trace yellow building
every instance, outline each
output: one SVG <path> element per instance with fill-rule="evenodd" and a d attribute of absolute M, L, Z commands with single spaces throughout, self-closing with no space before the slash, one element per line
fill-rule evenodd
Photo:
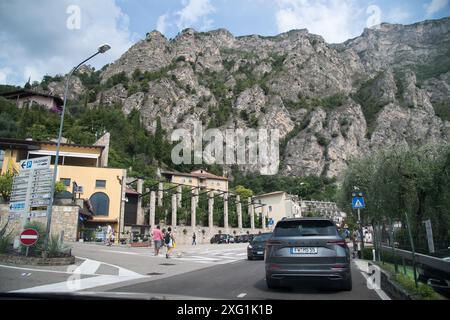
<path fill-rule="evenodd" d="M 205 170 L 200 169 L 200 170 L 193 171 L 190 173 L 186 173 L 166 171 L 162 171 L 161 174 L 169 179 L 169 181 L 173 183 L 195 187 L 198 187 L 212 190 L 223 191 L 228 191 L 228 178 L 222 176 L 218 176 L 210 173 Z"/>
<path fill-rule="evenodd" d="M 65 143 L 61 143 L 57 180 L 63 182 L 67 190 L 78 198 L 86 199 L 92 214 L 92 218 L 84 222 L 84 227 L 92 229 L 109 224 L 117 231 L 123 231 L 124 212 L 126 188 L 126 169 L 108 168 L 109 134 L 107 133 L 93 145 L 80 145 Z M 51 156 L 51 163 L 54 164 L 57 144 L 53 142 L 45 142 L 29 140 L 8 139 L 0 138 L 0 164 L 1 174 L 8 172 L 18 172 L 20 160 L 29 159 L 46 156 Z"/>

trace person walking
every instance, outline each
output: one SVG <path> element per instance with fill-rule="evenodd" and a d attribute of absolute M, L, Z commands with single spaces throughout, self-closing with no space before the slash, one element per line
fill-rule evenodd
<path fill-rule="evenodd" d="M 166 246 L 167 246 L 167 250 L 166 257 L 167 259 L 171 257 L 170 256 L 175 246 L 175 239 L 172 233 L 172 231 L 171 227 L 168 227 L 167 231 L 164 237 L 164 241 Z"/>
<path fill-rule="evenodd" d="M 108 224 L 107 226 L 106 233 L 106 244 L 107 246 L 111 246 L 111 242 L 112 234 L 113 231 L 111 225 Z"/>
<path fill-rule="evenodd" d="M 164 236 L 160 229 L 160 228 L 159 224 L 152 232 L 152 237 L 154 241 L 155 251 L 155 256 L 157 256 L 159 255 L 159 251 L 162 245 L 162 243 Z"/>
<path fill-rule="evenodd" d="M 192 236 L 192 245 L 196 245 L 196 233 L 194 232 Z"/>

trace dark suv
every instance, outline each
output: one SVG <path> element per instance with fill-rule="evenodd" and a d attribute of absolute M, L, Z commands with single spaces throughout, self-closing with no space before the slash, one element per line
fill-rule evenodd
<path fill-rule="evenodd" d="M 318 281 L 336 285 L 342 290 L 351 291 L 352 285 L 349 250 L 344 239 L 339 234 L 337 228 L 333 221 L 322 218 L 288 218 L 278 222 L 271 237 L 266 244 L 265 262 L 266 280 L 269 289 L 291 284 L 297 280 L 307 280 Z"/>
<path fill-rule="evenodd" d="M 252 260 L 255 258 L 264 258 L 264 256 L 265 246 L 267 241 L 272 235 L 272 233 L 263 233 L 254 237 L 252 241 L 249 244 L 247 248 L 247 252 L 248 260 Z"/>

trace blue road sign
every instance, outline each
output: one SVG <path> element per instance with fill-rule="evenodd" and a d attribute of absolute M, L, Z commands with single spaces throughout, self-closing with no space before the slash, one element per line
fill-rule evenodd
<path fill-rule="evenodd" d="M 364 199 L 363 197 L 353 197 L 352 200 L 352 208 L 355 209 L 361 209 L 365 208 L 365 204 Z"/>
<path fill-rule="evenodd" d="M 268 225 L 273 225 L 274 224 L 274 220 L 271 218 L 269 218 Z"/>

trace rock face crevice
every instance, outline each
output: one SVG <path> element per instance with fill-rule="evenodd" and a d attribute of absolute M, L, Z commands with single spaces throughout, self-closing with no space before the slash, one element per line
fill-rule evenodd
<path fill-rule="evenodd" d="M 367 29 L 358 37 L 341 44 L 327 44 L 322 37 L 311 34 L 306 30 L 295 30 L 271 37 L 253 36 L 236 37 L 224 29 L 198 33 L 192 29 L 184 30 L 172 40 L 155 31 L 149 32 L 145 38 L 134 45 L 115 62 L 105 67 L 101 73 L 101 87 L 93 104 L 120 105 L 126 114 L 137 108 L 147 129 L 153 133 L 158 118 L 169 136 L 174 128 L 191 129 L 195 121 L 202 121 L 205 127 L 232 128 L 257 128 L 278 129 L 286 147 L 282 148 L 280 173 L 293 176 L 320 175 L 339 178 L 350 160 L 387 148 L 404 146 L 409 148 L 429 143 L 448 143 L 450 138 L 450 37 L 450 19 L 431 20 L 409 25 L 382 24 L 379 29 Z M 81 77 L 75 77 L 72 100 L 85 93 Z M 50 83 L 47 87 L 57 94 L 61 91 L 60 83 Z M 111 80 L 118 76 L 123 78 L 118 84 Z M 245 170 L 258 170 L 256 166 L 250 166 Z M 94 72 L 88 68 L 84 72 Z"/>

